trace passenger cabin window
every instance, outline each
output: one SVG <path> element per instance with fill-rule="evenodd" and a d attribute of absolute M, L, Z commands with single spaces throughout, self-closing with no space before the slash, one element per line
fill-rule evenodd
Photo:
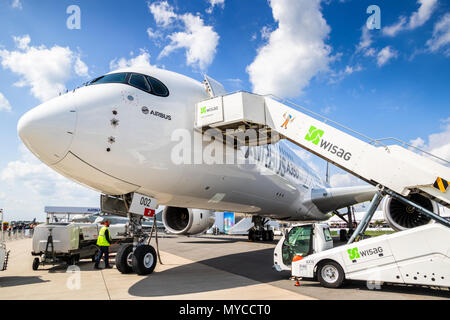
<path fill-rule="evenodd" d="M 136 73 L 116 73 L 114 74 L 109 74 L 95 79 L 88 83 L 88 85 L 93 85 L 109 83 L 120 83 L 130 85 L 151 94 L 161 97 L 169 97 L 169 91 L 167 87 L 159 80 L 152 77 Z"/>
<path fill-rule="evenodd" d="M 144 76 L 142 75 L 137 74 L 133 74 L 130 76 L 129 83 L 130 84 L 144 91 L 150 92 L 151 91 L 149 86 Z"/>

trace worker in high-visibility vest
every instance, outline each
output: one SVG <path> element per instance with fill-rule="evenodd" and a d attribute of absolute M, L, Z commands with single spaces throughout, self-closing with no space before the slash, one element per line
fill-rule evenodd
<path fill-rule="evenodd" d="M 99 235 L 97 241 L 97 246 L 98 246 L 100 250 L 98 254 L 96 259 L 94 268 L 96 269 L 100 269 L 99 266 L 102 257 L 104 256 L 105 266 L 105 268 L 112 268 L 109 264 L 109 247 L 111 246 L 112 240 L 110 236 L 109 227 L 110 224 L 109 221 L 105 221 L 104 225 L 100 230 Z"/>

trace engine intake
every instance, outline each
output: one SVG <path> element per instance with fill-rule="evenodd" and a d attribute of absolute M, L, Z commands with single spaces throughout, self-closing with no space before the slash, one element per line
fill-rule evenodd
<path fill-rule="evenodd" d="M 215 216 L 213 212 L 206 210 L 193 209 L 173 207 L 166 207 L 163 212 L 162 217 L 163 222 L 167 230 L 171 233 L 179 235 L 195 235 L 200 234 L 210 229 L 214 224 L 215 220 Z"/>
<path fill-rule="evenodd" d="M 415 208 L 389 196 L 385 200 L 383 206 L 383 211 L 388 222 L 394 230 L 401 231 L 424 225 L 430 223 L 432 219 L 422 214 Z M 412 194 L 408 199 L 424 208 L 437 214 L 439 214 L 439 208 L 435 202 L 419 194 Z"/>

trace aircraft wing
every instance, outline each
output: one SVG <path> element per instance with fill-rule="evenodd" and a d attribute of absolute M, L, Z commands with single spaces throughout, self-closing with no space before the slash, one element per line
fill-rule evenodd
<path fill-rule="evenodd" d="M 328 213 L 339 209 L 344 208 L 360 203 L 372 200 L 374 196 L 377 191 L 377 188 L 370 186 L 360 186 L 358 187 L 328 188 L 320 189 L 313 189 L 312 191 L 311 200 L 313 204 L 317 206 L 318 209 L 325 213 Z"/>

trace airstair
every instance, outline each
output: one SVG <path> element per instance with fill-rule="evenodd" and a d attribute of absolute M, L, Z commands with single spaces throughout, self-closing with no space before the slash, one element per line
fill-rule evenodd
<path fill-rule="evenodd" d="M 264 96 L 243 92 L 213 97 L 197 104 L 195 111 L 195 128 L 207 134 L 213 133 L 221 135 L 224 143 L 231 143 L 237 146 L 249 145 L 254 146 L 275 143 L 281 139 L 285 139 L 371 184 L 379 187 L 379 191 L 372 202 L 373 214 L 384 196 L 393 196 L 406 203 L 413 205 L 407 198 L 411 193 L 418 193 L 450 209 L 450 193 L 449 188 L 450 171 L 449 162 L 425 152 L 398 140 L 390 138 L 396 143 L 390 145 L 386 144 L 387 139 L 374 140 L 300 106 L 273 96 Z M 424 208 L 414 204 L 419 211 L 445 225 L 450 226 L 449 222 Z"/>

